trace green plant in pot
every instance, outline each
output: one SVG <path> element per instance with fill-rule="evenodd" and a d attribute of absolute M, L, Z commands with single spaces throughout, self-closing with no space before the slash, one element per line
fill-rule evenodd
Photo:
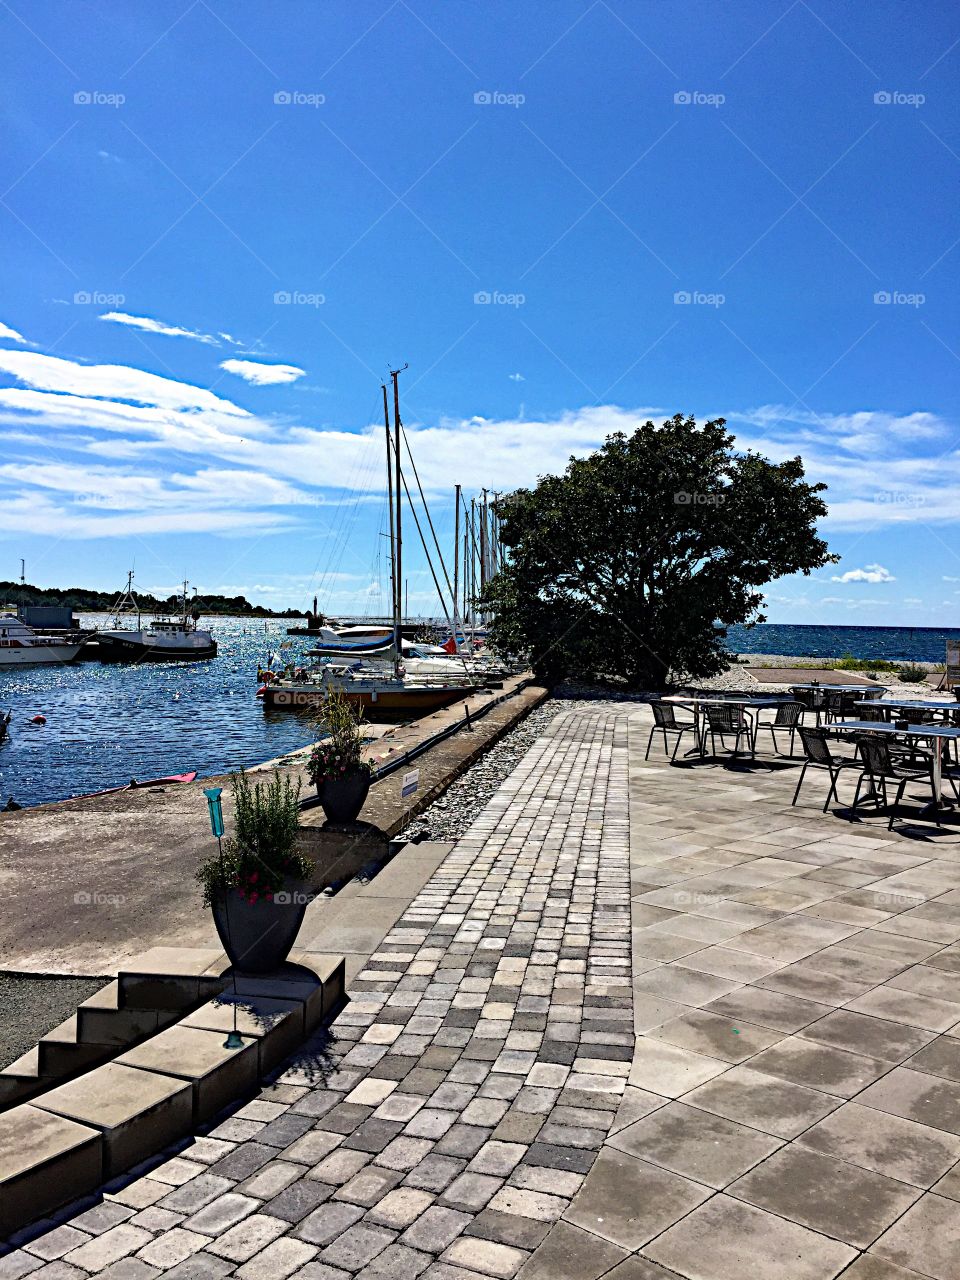
<path fill-rule="evenodd" d="M 197 873 L 205 904 L 211 907 L 219 938 L 235 970 L 244 973 L 270 973 L 283 965 L 295 941 L 311 896 L 315 864 L 299 847 L 299 785 L 275 772 L 269 782 L 252 784 L 247 773 L 231 774 L 234 807 L 234 835 L 223 841 L 218 853 L 204 861 Z"/>
<path fill-rule="evenodd" d="M 322 711 L 315 727 L 322 736 L 313 749 L 308 761 L 308 775 L 317 788 L 318 797 L 328 820 L 337 823 L 355 822 L 366 800 L 371 780 L 371 766 L 361 757 L 365 739 L 360 732 L 361 712 L 355 709 L 340 690 L 333 688 L 326 693 Z"/>

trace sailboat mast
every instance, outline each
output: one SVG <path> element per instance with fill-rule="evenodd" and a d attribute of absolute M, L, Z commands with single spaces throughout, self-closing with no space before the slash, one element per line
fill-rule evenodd
<path fill-rule="evenodd" d="M 403 584 L 402 569 L 402 494 L 401 455 L 401 424 L 399 406 L 399 374 L 407 367 L 406 363 L 401 370 L 390 370 L 393 386 L 395 470 L 395 489 L 396 497 L 395 526 L 396 530 L 394 576 L 395 574 L 395 587 L 394 624 L 395 631 L 396 661 L 398 666 L 402 658 L 402 588 Z"/>
<path fill-rule="evenodd" d="M 392 469 L 391 464 L 391 440 L 388 401 L 386 384 L 382 384 L 385 429 L 388 507 L 389 512 L 391 611 L 395 623 L 397 590 L 396 585 L 396 555 L 394 513 Z"/>
<path fill-rule="evenodd" d="M 459 553 L 460 549 L 459 526 L 461 487 L 458 483 L 455 487 L 455 518 L 454 541 L 453 592 L 453 620 L 455 629 L 454 640 L 459 647 L 459 640 L 456 633 L 459 629 L 458 625 L 459 597 Z"/>

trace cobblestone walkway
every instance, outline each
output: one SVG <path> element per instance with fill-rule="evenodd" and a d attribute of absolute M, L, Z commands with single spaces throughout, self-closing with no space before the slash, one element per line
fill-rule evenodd
<path fill-rule="evenodd" d="M 348 1280 L 476 1280 L 513 1277 L 572 1202 L 617 1116 L 634 1052 L 631 1000 L 629 829 L 625 707 L 598 704 L 594 710 L 562 714 L 534 746 L 394 927 L 352 986 L 352 999 L 322 1042 L 237 1114 L 146 1175 L 110 1191 L 106 1200 L 0 1259 L 0 1280 L 32 1274 L 41 1280 L 80 1280 L 91 1273 L 115 1280 L 236 1275 L 248 1280 Z"/>

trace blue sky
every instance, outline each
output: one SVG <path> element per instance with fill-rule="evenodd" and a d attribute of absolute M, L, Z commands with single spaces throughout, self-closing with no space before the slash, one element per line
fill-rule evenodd
<path fill-rule="evenodd" d="M 769 589 L 771 621 L 960 624 L 960 340 L 957 333 L 960 12 L 946 3 L 659 3 L 631 0 L 551 0 L 550 4 L 408 0 L 262 5 L 180 0 L 151 5 L 11 1 L 0 10 L 3 183 L 0 210 L 0 578 L 15 578 L 23 555 L 32 582 L 118 587 L 133 563 L 141 586 L 167 590 L 186 574 L 199 588 L 300 607 L 318 589 L 325 608 L 359 613 L 385 600 L 380 378 L 403 361 L 404 414 L 442 539 L 452 530 L 452 488 L 506 490 L 597 446 L 610 430 L 680 411 L 727 418 L 739 441 L 776 458 L 802 454 L 810 477 L 829 483 L 827 536 L 841 564 Z M 426 568 L 408 544 L 411 607 L 435 611 Z"/>

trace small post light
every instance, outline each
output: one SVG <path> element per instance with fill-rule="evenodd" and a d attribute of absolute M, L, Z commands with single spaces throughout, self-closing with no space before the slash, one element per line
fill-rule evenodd
<path fill-rule="evenodd" d="M 224 833 L 222 806 L 221 800 L 222 788 L 208 788 L 203 791 L 207 799 L 212 835 L 220 841 Z"/>
<path fill-rule="evenodd" d="M 221 873 L 225 880 L 223 858 L 222 841 L 224 826 L 221 797 L 223 788 L 214 787 L 203 790 L 207 800 L 212 835 L 217 839 L 220 859 Z M 229 1050 L 236 1050 L 244 1047 L 242 1038 L 237 1028 L 237 1007 L 236 976 L 234 971 L 233 978 L 233 1029 L 229 1031 L 223 1047 Z M 229 902 L 226 898 L 224 904 L 226 918 L 228 938 L 230 937 Z"/>

